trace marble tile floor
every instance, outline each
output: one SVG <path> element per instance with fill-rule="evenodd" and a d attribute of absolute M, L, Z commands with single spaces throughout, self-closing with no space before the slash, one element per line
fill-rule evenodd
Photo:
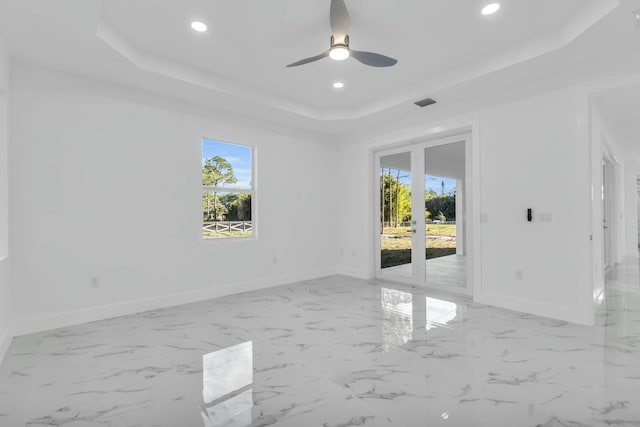
<path fill-rule="evenodd" d="M 466 284 L 467 265 L 466 256 L 462 255 L 449 255 L 441 257 L 429 259 L 425 261 L 426 265 L 426 277 L 427 283 L 434 284 L 445 287 L 464 288 Z M 385 272 L 406 278 L 412 278 L 412 263 L 385 268 Z"/>
<path fill-rule="evenodd" d="M 297 426 L 347 427 L 360 426 L 640 426 L 640 294 L 634 291 L 640 283 L 637 263 L 615 271 L 600 310 L 598 327 L 586 327 L 481 305 L 389 283 L 336 276 L 96 322 L 15 338 L 0 368 L 0 426 L 12 426 Z"/>

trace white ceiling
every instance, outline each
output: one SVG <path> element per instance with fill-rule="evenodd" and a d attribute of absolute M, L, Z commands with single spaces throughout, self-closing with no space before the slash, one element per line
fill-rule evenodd
<path fill-rule="evenodd" d="M 526 92 L 533 93 L 554 85 L 599 78 L 621 71 L 640 72 L 640 34 L 633 24 L 630 11 L 640 9 L 640 0 L 501 0 L 502 8 L 497 14 L 485 18 L 478 12 L 487 1 L 415 0 L 345 0 L 351 17 L 350 36 L 352 49 L 375 51 L 398 59 L 398 65 L 388 68 L 367 67 L 354 60 L 337 62 L 327 59 L 295 68 L 284 68 L 288 63 L 326 51 L 329 41 L 329 0 L 315 1 L 275 0 L 269 1 L 171 0 L 0 0 L 0 29 L 15 59 L 113 82 L 230 113 L 236 113 L 325 135 L 357 134 L 452 114 Z M 206 22 L 210 30 L 204 34 L 193 33 L 188 24 L 196 19 Z M 439 103 L 421 110 L 413 102 L 430 95 Z M 334 90 L 330 84 L 338 79 L 346 84 L 343 90 Z"/>

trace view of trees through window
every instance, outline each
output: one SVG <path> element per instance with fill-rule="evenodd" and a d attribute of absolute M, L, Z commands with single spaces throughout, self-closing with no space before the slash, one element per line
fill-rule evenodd
<path fill-rule="evenodd" d="M 211 238 L 249 237 L 253 235 L 252 210 L 253 189 L 252 172 L 252 147 L 205 139 L 203 143 L 202 154 L 202 180 L 203 192 L 202 199 L 203 221 L 203 238 Z"/>
<path fill-rule="evenodd" d="M 411 232 L 411 176 L 409 172 L 391 168 L 381 168 L 380 174 L 381 186 L 380 202 L 381 260 L 381 267 L 384 268 L 411 263 L 411 247 L 412 243 Z M 456 180 L 447 178 L 425 175 L 425 207 L 424 212 L 426 223 L 425 231 L 426 237 L 426 259 L 456 254 L 456 196 L 455 192 Z"/>

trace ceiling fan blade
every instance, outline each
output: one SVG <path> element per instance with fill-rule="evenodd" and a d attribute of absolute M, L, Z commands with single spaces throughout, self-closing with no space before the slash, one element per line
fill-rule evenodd
<path fill-rule="evenodd" d="M 336 41 L 341 41 L 348 34 L 349 20 L 349 14 L 344 0 L 331 0 L 330 13 L 330 23 L 333 35 Z"/>
<path fill-rule="evenodd" d="M 288 65 L 285 67 L 294 67 L 302 65 L 319 60 L 329 55 L 329 51 L 326 51 L 321 54 L 311 57 L 303 59 Z"/>
<path fill-rule="evenodd" d="M 395 59 L 379 54 L 370 52 L 360 51 L 351 50 L 351 56 L 362 63 L 366 65 L 377 67 L 387 67 L 395 65 L 398 61 Z"/>

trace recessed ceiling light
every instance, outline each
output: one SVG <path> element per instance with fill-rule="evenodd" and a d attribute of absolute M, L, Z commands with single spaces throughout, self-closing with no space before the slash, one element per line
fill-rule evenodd
<path fill-rule="evenodd" d="M 192 29 L 198 32 L 205 32 L 207 29 L 207 25 L 199 21 L 193 21 L 191 24 Z"/>
<path fill-rule="evenodd" d="M 344 87 L 344 83 L 342 82 L 335 82 L 334 84 L 333 82 L 333 87 L 337 89 L 339 89 Z"/>
<path fill-rule="evenodd" d="M 492 3 L 483 7 L 481 11 L 482 15 L 490 15 L 496 13 L 500 8 L 500 4 L 498 3 Z"/>

